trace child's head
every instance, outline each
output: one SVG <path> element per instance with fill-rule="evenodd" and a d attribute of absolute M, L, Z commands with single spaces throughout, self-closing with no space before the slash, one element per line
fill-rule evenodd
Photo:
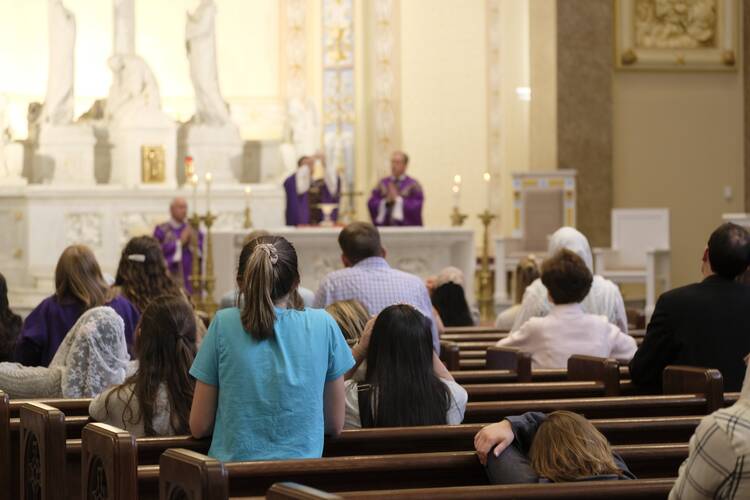
<path fill-rule="evenodd" d="M 357 300 L 345 300 L 335 302 L 324 308 L 334 319 L 337 323 L 347 341 L 358 341 L 370 317 L 368 310 Z"/>
<path fill-rule="evenodd" d="M 543 262 L 541 280 L 548 291 L 551 299 L 556 305 L 579 303 L 583 301 L 589 292 L 593 279 L 592 273 L 581 258 L 575 253 L 566 249 L 562 249 Z"/>
<path fill-rule="evenodd" d="M 539 266 L 536 259 L 533 255 L 529 255 L 529 256 L 522 258 L 517 265 L 515 275 L 515 301 L 520 304 L 522 301 L 523 295 L 527 287 L 540 276 Z"/>
<path fill-rule="evenodd" d="M 555 411 L 548 415 L 547 420 L 541 424 L 537 431 L 530 449 L 531 466 L 538 475 L 555 482 L 572 481 L 591 476 L 614 474 L 621 474 L 620 469 L 615 465 L 610 445 L 606 438 L 583 416 L 567 411 Z"/>

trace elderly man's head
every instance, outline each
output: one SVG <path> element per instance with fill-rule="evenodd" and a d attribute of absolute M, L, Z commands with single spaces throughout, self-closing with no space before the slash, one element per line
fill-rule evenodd
<path fill-rule="evenodd" d="M 405 174 L 409 159 L 408 155 L 402 151 L 394 151 L 391 156 L 391 172 L 393 176 L 398 178 Z"/>
<path fill-rule="evenodd" d="M 188 208 L 187 202 L 184 198 L 180 197 L 175 197 L 172 201 L 170 205 L 170 214 L 173 219 L 178 222 L 184 222 L 187 216 Z"/>

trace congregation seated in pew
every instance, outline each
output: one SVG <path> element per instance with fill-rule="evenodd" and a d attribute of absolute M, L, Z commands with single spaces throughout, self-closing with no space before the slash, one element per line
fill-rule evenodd
<path fill-rule="evenodd" d="M 75 398 L 95 396 L 111 385 L 121 383 L 125 379 L 130 359 L 127 350 L 125 339 L 123 319 L 112 308 L 104 306 L 87 309 L 63 339 L 48 367 L 33 366 L 25 366 L 12 362 L 0 363 L 0 388 L 13 398 Z"/>
<path fill-rule="evenodd" d="M 750 459 L 750 368 L 747 368 L 740 396 L 737 402 L 729 408 L 723 408 L 703 418 L 690 441 L 689 455 L 679 469 L 679 475 L 669 497 L 670 500 L 701 498 L 750 498 L 750 478 L 747 473 L 746 465 Z M 745 357 L 746 363 L 750 354 Z"/>
<path fill-rule="evenodd" d="M 430 293 L 432 304 L 441 322 L 444 327 L 462 327 L 473 326 L 478 322 L 467 302 L 463 284 L 464 283 L 463 274 L 459 269 L 451 266 L 442 270 L 438 275 L 435 280 L 434 286 Z"/>
<path fill-rule="evenodd" d="M 594 275 L 590 291 L 581 304 L 583 310 L 587 313 L 606 316 L 611 324 L 617 326 L 624 334 L 628 332 L 627 317 L 621 292 L 615 283 L 598 275 Z M 536 280 L 525 290 L 520 310 L 517 314 L 511 331 L 518 331 L 529 318 L 547 316 L 553 307 L 548 298 L 548 292 L 540 278 Z M 562 249 L 567 249 L 577 254 L 592 273 L 594 272 L 592 251 L 586 236 L 572 227 L 562 227 L 550 236 L 548 250 L 548 255 L 553 255 Z"/>
<path fill-rule="evenodd" d="M 4 276 L 0 273 L 0 362 L 13 361 L 16 342 L 22 326 L 23 322 L 22 318 L 11 310 L 8 299 L 8 289 L 6 280 Z"/>
<path fill-rule="evenodd" d="M 65 249 L 58 260 L 55 272 L 55 293 L 41 302 L 26 318 L 16 346 L 15 360 L 27 366 L 48 366 L 67 333 L 85 311 L 98 306 L 110 306 L 124 321 L 124 332 L 129 352 L 132 352 L 133 334 L 140 315 L 137 308 L 126 298 L 118 294 L 108 286 L 102 275 L 100 267 L 93 253 L 88 247 L 81 245 L 72 245 Z"/>
<path fill-rule="evenodd" d="M 284 237 L 267 236 L 253 239 L 242 250 L 249 255 L 243 274 L 242 293 L 244 300 L 243 307 L 220 310 L 213 320 L 190 371 L 197 381 L 190 416 L 190 431 L 197 438 L 212 435 L 210 455 L 224 461 L 321 457 L 324 433 L 338 435 L 343 427 L 345 410 L 344 397 L 344 374 L 354 366 L 351 351 L 334 319 L 323 310 L 287 308 L 290 295 L 295 293 L 300 281 L 296 250 Z"/>
<path fill-rule="evenodd" d="M 407 305 L 395 305 L 385 308 L 375 319 L 369 322 L 359 342 L 351 349 L 357 365 L 366 360 L 367 364 L 364 380 L 360 382 L 350 379 L 345 382 L 346 400 L 345 428 L 391 427 L 423 425 L 458 424 L 462 422 L 468 397 L 466 391 L 457 384 L 432 349 L 430 328 L 427 319 L 416 309 Z"/>
<path fill-rule="evenodd" d="M 588 420 L 579 414 L 567 411 L 555 411 L 548 415 L 538 412 L 529 412 L 519 416 L 510 416 L 500 422 L 486 426 L 475 436 L 475 447 L 480 460 L 485 465 L 490 482 L 496 484 L 559 482 L 630 479 L 635 479 L 622 458 L 612 450 L 609 442 Z"/>
<path fill-rule="evenodd" d="M 515 347 L 531 354 L 532 367 L 536 369 L 566 368 L 569 357 L 575 354 L 630 360 L 637 349 L 635 339 L 622 331 L 605 317 L 586 313 L 582 303 L 592 287 L 593 277 L 585 263 L 577 254 L 567 249 L 561 249 L 546 260 L 542 267 L 541 281 L 553 305 L 548 316 L 531 318 L 518 329 L 496 343 L 500 347 Z"/>
<path fill-rule="evenodd" d="M 723 374 L 726 391 L 738 391 L 742 385 L 745 369 L 743 358 L 750 350 L 750 287 L 735 280 L 748 269 L 750 258 L 750 237 L 746 228 L 730 223 L 725 223 L 717 228 L 710 236 L 702 257 L 701 271 L 703 275 L 703 281 L 665 292 L 659 297 L 643 342 L 630 363 L 630 372 L 634 383 L 644 390 L 658 391 L 661 385 L 661 373 L 666 365 L 675 364 L 716 368 Z"/>
<path fill-rule="evenodd" d="M 188 373 L 196 352 L 196 322 L 192 307 L 181 295 L 166 295 L 152 299 L 143 311 L 137 332 L 136 349 L 139 369 L 121 384 L 110 388 L 94 398 L 89 407 L 89 413 L 95 420 L 127 430 L 137 437 L 152 436 L 180 435 L 189 433 L 189 416 L 193 396 L 194 382 Z"/>
<path fill-rule="evenodd" d="M 521 312 L 523 296 L 526 290 L 534 281 L 540 277 L 540 272 L 539 265 L 534 255 L 530 255 L 521 259 L 516 267 L 514 276 L 515 278 L 514 292 L 515 304 L 505 310 L 498 315 L 495 322 L 495 327 L 500 330 L 511 331 L 518 315 Z"/>

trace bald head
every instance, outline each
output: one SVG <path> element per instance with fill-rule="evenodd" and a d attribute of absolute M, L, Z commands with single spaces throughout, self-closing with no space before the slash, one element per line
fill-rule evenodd
<path fill-rule="evenodd" d="M 391 156 L 391 174 L 395 177 L 399 177 L 405 174 L 409 159 L 408 155 L 402 151 L 394 151 Z"/>
<path fill-rule="evenodd" d="M 170 204 L 170 214 L 173 219 L 178 222 L 182 222 L 186 219 L 188 208 L 187 202 L 184 198 L 180 197 L 175 197 Z"/>

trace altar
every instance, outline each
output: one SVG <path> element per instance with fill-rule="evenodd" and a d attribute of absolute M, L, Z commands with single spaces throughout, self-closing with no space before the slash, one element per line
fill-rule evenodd
<path fill-rule="evenodd" d="M 474 304 L 475 238 L 473 229 L 453 228 L 389 227 L 379 229 L 383 246 L 387 253 L 386 258 L 392 267 L 417 275 L 423 279 L 436 274 L 445 266 L 455 266 L 463 271 L 465 278 L 464 286 L 469 304 Z M 341 253 L 337 238 L 341 228 L 333 227 L 302 228 L 261 226 L 275 235 L 284 236 L 295 246 L 298 255 L 302 286 L 316 292 L 321 279 L 331 271 L 342 268 Z M 214 233 L 213 238 L 214 267 L 216 278 L 216 301 L 222 294 L 234 289 L 238 258 L 248 231 L 225 230 Z"/>
<path fill-rule="evenodd" d="M 0 267 L 9 284 L 11 306 L 24 312 L 33 307 L 42 299 L 54 291 L 54 274 L 56 263 L 62 251 L 70 244 L 85 244 L 93 250 L 105 274 L 115 275 L 122 249 L 131 237 L 152 233 L 156 225 L 169 219 L 169 203 L 176 196 L 187 198 L 191 214 L 197 201 L 198 212 L 205 215 L 207 199 L 203 188 L 194 196 L 191 188 L 171 189 L 158 187 L 126 188 L 114 185 L 99 185 L 89 188 L 37 185 L 16 188 L 4 187 L 0 189 L 0 223 L 4 229 L 4 236 L 0 241 Z M 278 185 L 254 184 L 250 195 L 246 194 L 244 184 L 212 188 L 211 211 L 218 217 L 213 226 L 215 230 L 241 233 L 245 224 L 245 208 L 249 204 L 253 222 L 260 227 L 277 227 L 283 223 L 285 200 L 283 190 Z"/>

